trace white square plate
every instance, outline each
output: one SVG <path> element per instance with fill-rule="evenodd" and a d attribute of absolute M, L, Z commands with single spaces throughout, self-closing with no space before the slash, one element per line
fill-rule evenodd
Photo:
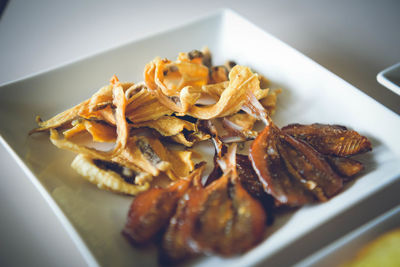
<path fill-rule="evenodd" d="M 381 84 L 399 95 L 400 95 L 400 62 L 383 70 L 377 74 L 377 81 Z"/>
<path fill-rule="evenodd" d="M 48 118 L 88 98 L 115 73 L 123 81 L 141 81 L 144 65 L 156 56 L 175 58 L 178 52 L 201 48 L 207 44 L 214 56 L 214 63 L 220 64 L 229 59 L 251 67 L 267 77 L 283 90 L 278 101 L 278 109 L 274 120 L 280 127 L 292 122 L 307 123 L 317 122 L 346 125 L 369 137 L 373 144 L 373 151 L 360 158 L 367 166 L 362 175 L 338 195 L 326 203 L 304 207 L 286 216 L 280 217 L 268 231 L 265 241 L 246 254 L 233 258 L 205 257 L 190 263 L 200 266 L 215 266 L 223 263 L 232 266 L 252 265 L 261 262 L 288 245 L 367 197 L 400 180 L 400 143 L 397 136 L 400 131 L 400 121 L 399 117 L 349 84 L 303 55 L 255 26 L 231 11 L 225 10 L 178 28 L 95 55 L 53 70 L 2 86 L 0 102 L 0 132 L 3 143 L 54 210 L 90 265 L 115 266 L 147 266 L 156 265 L 156 249 L 139 250 L 132 247 L 121 235 L 131 198 L 100 190 L 77 175 L 69 166 L 74 154 L 67 151 L 59 150 L 50 143 L 46 134 L 26 135 L 35 125 L 35 115 Z"/>

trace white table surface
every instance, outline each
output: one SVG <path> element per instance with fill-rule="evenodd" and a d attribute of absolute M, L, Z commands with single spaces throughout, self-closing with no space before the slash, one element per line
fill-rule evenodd
<path fill-rule="evenodd" d="M 212 11 L 216 8 L 229 7 L 270 33 L 302 52 L 395 112 L 400 115 L 400 97 L 377 83 L 376 74 L 381 70 L 400 61 L 400 1 L 347 0 L 335 1 L 312 0 L 294 1 L 221 1 L 215 0 L 189 1 L 32 1 L 10 0 L 0 18 L 0 85 L 101 51 L 183 23 Z M 0 149 L 0 266 L 87 266 L 82 257 L 63 227 L 34 186 L 2 147 Z M 308 235 L 299 243 L 295 243 L 267 261 L 274 266 L 292 264 L 349 231 L 389 209 L 400 202 L 396 194 L 400 189 L 397 184 L 349 210 L 346 215 L 322 227 L 319 231 L 327 232 L 322 236 Z"/>

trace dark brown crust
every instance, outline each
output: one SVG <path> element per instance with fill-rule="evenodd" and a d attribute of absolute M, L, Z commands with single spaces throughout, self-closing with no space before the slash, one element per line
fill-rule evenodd
<path fill-rule="evenodd" d="M 275 125 L 266 126 L 253 143 L 250 150 L 250 159 L 257 174 L 264 187 L 265 191 L 273 196 L 276 200 L 278 204 L 283 204 L 291 206 L 298 206 L 309 203 L 316 199 L 320 201 L 326 201 L 340 191 L 343 181 L 332 169 L 323 156 L 305 142 L 296 139 L 279 130 Z"/>
<path fill-rule="evenodd" d="M 216 253 L 223 256 L 230 256 L 242 253 L 250 249 L 262 240 L 265 229 L 266 221 L 266 215 L 263 208 L 260 203 L 251 197 L 248 193 L 241 185 L 241 183 L 232 183 L 232 179 L 225 175 L 214 182 L 205 189 L 206 198 L 198 213 L 194 222 L 194 228 L 192 237 L 202 252 Z"/>
<path fill-rule="evenodd" d="M 292 178 L 287 171 L 282 158 L 279 153 L 277 146 L 279 141 L 278 132 L 279 134 L 279 129 L 272 125 L 264 128 L 264 129 L 254 141 L 250 149 L 249 157 L 252 163 L 254 169 L 263 185 L 265 191 L 274 197 L 278 205 L 285 204 L 291 206 L 300 206 L 312 202 L 314 198 L 313 198 L 312 194 L 304 189 L 298 180 Z"/>
<path fill-rule="evenodd" d="M 175 212 L 178 201 L 190 184 L 190 181 L 185 180 L 181 180 L 165 189 L 159 188 L 153 188 L 138 195 L 133 201 L 130 207 L 126 224 L 123 233 L 126 236 L 135 244 L 143 244 L 152 240 L 160 231 L 166 227 L 170 219 Z"/>
<path fill-rule="evenodd" d="M 283 132 L 292 136 L 298 139 L 301 139 L 305 141 L 313 147 L 319 152 L 325 155 L 344 156 L 351 156 L 372 150 L 371 142 L 367 138 L 352 130 L 348 130 L 346 127 L 338 125 L 331 125 L 315 123 L 310 125 L 292 124 L 286 126 L 282 128 Z"/>

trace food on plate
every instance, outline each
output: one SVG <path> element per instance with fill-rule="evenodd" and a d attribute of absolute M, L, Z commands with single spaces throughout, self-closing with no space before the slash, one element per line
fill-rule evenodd
<path fill-rule="evenodd" d="M 180 200 L 177 211 L 170 223 L 163 238 L 162 247 L 162 260 L 170 263 L 179 261 L 195 254 L 204 253 L 208 254 L 212 253 L 224 256 L 230 256 L 245 252 L 257 244 L 262 240 L 266 227 L 266 214 L 261 204 L 251 196 L 242 186 L 238 179 L 235 160 L 236 152 L 236 143 L 228 149 L 225 156 L 217 161 L 224 173 L 221 177 L 205 187 L 199 184 L 193 188 L 185 195 Z"/>
<path fill-rule="evenodd" d="M 197 142 L 209 139 L 211 137 L 200 129 L 199 130 L 198 123 L 199 121 L 195 118 L 192 117 L 191 120 L 197 121 L 195 123 L 185 119 L 185 117 L 163 116 L 155 120 L 146 121 L 141 123 L 132 124 L 132 128 L 142 128 L 146 127 L 154 129 L 164 137 L 168 139 L 184 145 L 187 147 L 191 147 Z"/>
<path fill-rule="evenodd" d="M 343 186 L 343 179 L 339 174 L 344 173 L 346 177 L 353 175 L 361 169 L 357 162 L 331 160 L 330 165 L 322 153 L 329 155 L 347 156 L 371 150 L 371 144 L 367 138 L 354 131 L 350 131 L 341 126 L 332 126 L 319 124 L 305 125 L 294 124 L 280 129 L 274 123 L 264 108 L 250 92 L 249 99 L 245 106 L 246 111 L 263 121 L 266 126 L 258 135 L 251 146 L 249 156 L 255 170 L 267 193 L 274 197 L 276 205 L 299 206 L 316 201 L 326 201 L 338 193 Z M 331 164 L 338 168 L 338 173 L 333 170 Z"/>
<path fill-rule="evenodd" d="M 50 141 L 57 147 L 78 153 L 71 165 L 76 172 L 100 188 L 119 193 L 136 196 L 131 204 L 123 234 L 135 244 L 144 244 L 159 239 L 160 258 L 163 263 L 175 263 L 199 254 L 215 254 L 227 257 L 246 252 L 262 241 L 267 227 L 272 223 L 274 210 L 283 207 L 296 207 L 315 202 L 328 200 L 340 192 L 344 184 L 363 170 L 363 163 L 350 157 L 372 149 L 370 141 L 358 133 L 343 126 L 314 123 L 310 125 L 293 124 L 280 128 L 272 120 L 280 89 L 270 90 L 268 79 L 247 67 L 229 61 L 224 65 L 214 66 L 208 49 L 179 54 L 177 60 L 156 58 L 144 66 L 144 82 L 122 82 L 114 75 L 108 84 L 96 92 L 92 97 L 46 121 L 37 118 L 38 127 L 29 133 L 50 132 Z M 195 149 L 197 144 L 211 139 L 215 146 L 214 167 L 208 177 L 203 177 L 204 167 L 203 158 L 199 159 Z M 252 141 L 248 155 L 236 153 L 238 144 Z M 261 122 L 266 127 L 261 131 L 257 131 L 255 125 Z M 100 147 L 101 143 L 110 145 L 108 150 Z"/>
<path fill-rule="evenodd" d="M 79 173 L 83 177 L 92 183 L 97 185 L 99 188 L 131 195 L 135 195 L 142 191 L 146 191 L 149 187 L 149 183 L 135 184 L 134 181 L 137 177 L 139 175 L 130 169 L 116 163 L 111 162 L 98 159 L 93 159 L 82 154 L 77 154 L 70 166 Z"/>
<path fill-rule="evenodd" d="M 354 155 L 368 151 L 372 149 L 370 141 L 365 137 L 352 130 L 348 130 L 346 127 L 338 125 L 329 125 L 317 123 L 309 125 L 291 124 L 282 128 L 282 131 L 298 139 L 304 140 L 320 153 L 327 155 L 339 156 L 341 157 Z"/>
<path fill-rule="evenodd" d="M 255 199 L 257 199 L 264 208 L 268 215 L 267 220 L 268 224 L 272 223 L 273 219 L 273 199 L 270 195 L 265 193 L 263 186 L 253 168 L 248 156 L 246 155 L 236 153 L 235 158 L 236 156 L 236 170 L 238 175 L 238 179 L 245 190 Z M 206 180 L 205 185 L 209 185 L 220 177 L 222 176 L 223 172 L 217 160 L 227 153 L 227 147 L 221 140 L 218 133 L 217 129 L 213 123 L 209 121 L 204 121 L 202 126 L 212 137 L 215 148 L 214 163 L 214 167 L 212 171 L 209 175 Z"/>
<path fill-rule="evenodd" d="M 172 181 L 188 176 L 193 170 L 192 152 L 186 149 L 199 142 L 209 139 L 210 135 L 198 128 L 201 119 L 228 116 L 238 124 L 235 115 L 244 101 L 246 90 L 252 90 L 258 99 L 264 101 L 272 113 L 275 108 L 276 96 L 277 92 L 259 88 L 260 76 L 253 73 L 246 67 L 237 65 L 229 72 L 232 77 L 228 80 L 228 69 L 224 66 L 212 66 L 210 52 L 206 48 L 202 51 L 195 50 L 188 53 L 180 53 L 176 61 L 157 58 L 145 66 L 145 82 L 122 82 L 114 75 L 109 84 L 97 91 L 92 97 L 44 122 L 37 116 L 38 127 L 29 133 L 50 132 L 50 141 L 59 148 L 70 150 L 79 154 L 73 165 L 74 169 L 89 181 L 101 188 L 128 194 L 136 194 L 137 190 L 126 190 L 137 186 L 142 189 L 148 187 L 153 180 L 165 175 Z M 169 149 L 164 141 L 179 143 L 186 147 L 180 150 Z M 96 143 L 107 143 L 114 144 L 113 150 L 105 151 L 97 148 Z M 256 119 L 250 119 L 245 113 L 237 116 L 252 122 L 246 126 L 250 133 Z M 115 170 L 121 168 L 128 173 L 132 173 L 128 179 Z M 91 137 L 91 144 L 81 142 L 80 139 L 87 136 Z M 104 162 L 101 168 L 93 162 Z M 206 99 L 207 104 L 197 102 Z M 113 181 L 114 186 L 105 186 Z"/>
<path fill-rule="evenodd" d="M 130 240 L 137 244 L 147 243 L 168 225 L 170 218 L 174 215 L 178 201 L 188 189 L 193 181 L 194 182 L 201 178 L 204 168 L 204 164 L 201 164 L 187 177 L 181 179 L 171 184 L 165 188 L 152 188 L 147 191 L 140 194 L 134 199 L 130 207 L 127 222 L 123 231 L 124 235 L 128 236 Z"/>
<path fill-rule="evenodd" d="M 261 132 L 251 146 L 250 158 L 257 173 L 267 192 L 274 197 L 278 205 L 300 206 L 312 202 L 316 199 L 321 201 L 325 201 L 339 192 L 342 187 L 343 181 L 331 168 L 329 164 L 313 149 L 308 145 L 282 132 L 279 128 L 274 125 L 269 125 Z"/>

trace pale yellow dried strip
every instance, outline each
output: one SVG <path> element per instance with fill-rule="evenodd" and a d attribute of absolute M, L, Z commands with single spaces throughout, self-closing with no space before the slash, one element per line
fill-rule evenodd
<path fill-rule="evenodd" d="M 189 131 L 198 131 L 197 127 L 195 124 L 185 120 L 180 119 L 176 117 L 168 116 L 163 116 L 156 120 L 151 120 L 140 123 L 133 124 L 132 127 L 137 128 L 148 127 L 157 130 L 161 135 L 166 136 L 172 136 L 178 134 L 184 130 L 185 129 Z"/>
<path fill-rule="evenodd" d="M 227 115 L 231 115 L 239 111 L 243 105 L 247 100 L 247 91 L 254 91 L 259 89 L 259 81 L 257 75 L 252 73 L 250 69 L 247 67 L 237 65 L 233 68 L 229 74 L 230 81 L 228 86 L 222 93 L 220 98 L 217 103 L 208 106 L 202 107 L 194 106 L 189 110 L 188 114 L 194 117 L 201 119 L 209 119 L 227 116 Z"/>
<path fill-rule="evenodd" d="M 50 119 L 45 121 L 41 121 L 40 117 L 38 115 L 36 119 L 39 126 L 39 127 L 32 130 L 29 134 L 31 134 L 37 132 L 46 131 L 52 128 L 56 128 L 62 126 L 62 125 L 71 121 L 77 117 L 80 112 L 86 108 L 90 100 L 90 99 L 87 100 L 65 111 L 58 114 Z"/>
<path fill-rule="evenodd" d="M 83 154 L 91 158 L 102 159 L 100 160 L 116 162 L 121 165 L 131 169 L 138 173 L 138 177 L 143 177 L 143 180 L 153 176 L 138 167 L 135 162 L 131 162 L 120 156 L 121 151 L 114 151 L 116 150 L 108 151 L 100 151 L 93 148 L 86 147 L 75 143 L 65 139 L 61 139 L 58 132 L 54 129 L 50 129 L 50 140 L 57 148 L 64 149 L 72 151 L 76 153 Z"/>
<path fill-rule="evenodd" d="M 184 145 L 187 147 L 191 147 L 196 143 L 200 141 L 202 141 L 210 139 L 210 135 L 207 134 L 202 132 L 193 132 L 192 134 L 191 132 L 187 138 L 183 133 L 179 133 L 175 135 L 170 137 L 172 140 L 176 142 Z"/>
<path fill-rule="evenodd" d="M 87 180 L 92 183 L 97 185 L 100 189 L 105 189 L 124 194 L 135 195 L 148 189 L 150 185 L 149 185 L 148 181 L 142 185 L 138 185 L 132 184 L 125 182 L 123 178 L 113 171 L 109 170 L 104 170 L 98 167 L 93 163 L 92 159 L 82 154 L 76 156 L 71 164 L 71 167 Z"/>

